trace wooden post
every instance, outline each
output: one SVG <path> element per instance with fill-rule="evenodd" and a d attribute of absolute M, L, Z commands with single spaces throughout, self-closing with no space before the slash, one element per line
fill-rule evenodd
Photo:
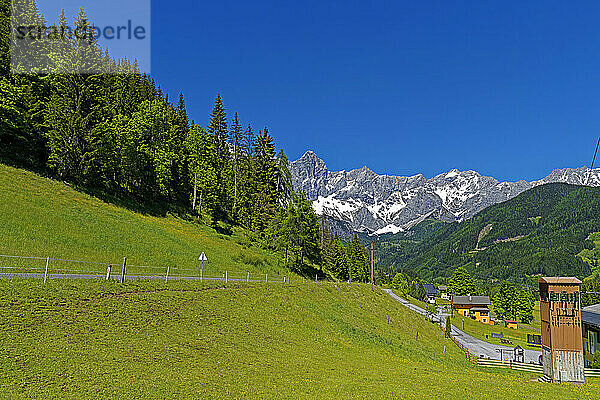
<path fill-rule="evenodd" d="M 170 266 L 168 266 L 167 269 L 165 280 L 165 282 L 168 282 L 168 279 L 170 270 Z"/>
<path fill-rule="evenodd" d="M 248 271 L 247 276 L 247 282 L 249 282 L 249 278 L 250 274 Z"/>
<path fill-rule="evenodd" d="M 49 266 L 49 262 L 50 258 L 48 257 L 47 256 L 46 262 L 44 278 L 44 283 L 48 282 L 47 281 L 48 271 Z"/>
<path fill-rule="evenodd" d="M 124 283 L 125 279 L 126 267 L 126 257 L 124 257 L 123 260 L 121 275 L 120 282 L 123 283 Z"/>
<path fill-rule="evenodd" d="M 229 282 L 228 281 L 228 273 L 226 270 L 225 277 L 225 283 Z"/>
<path fill-rule="evenodd" d="M 197 172 L 195 172 L 194 175 L 194 179 L 193 198 L 193 205 L 192 209 L 195 210 L 196 206 L 197 194 Z"/>
<path fill-rule="evenodd" d="M 371 243 L 371 288 L 373 291 L 374 277 L 374 245 L 372 241 Z"/>
<path fill-rule="evenodd" d="M 265 274 L 265 282 L 268 282 L 268 274 Z"/>
<path fill-rule="evenodd" d="M 315 282 L 318 282 L 318 274 L 316 274 L 315 277 Z"/>
<path fill-rule="evenodd" d="M 111 269 L 111 265 L 109 264 L 107 268 L 106 280 L 109 280 L 110 279 Z"/>

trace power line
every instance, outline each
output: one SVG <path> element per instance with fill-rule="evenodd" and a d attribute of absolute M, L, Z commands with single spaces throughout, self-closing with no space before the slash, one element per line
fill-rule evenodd
<path fill-rule="evenodd" d="M 590 177 L 593 170 L 595 161 L 600 144 L 600 136 L 598 140 L 598 141 L 593 158 L 588 176 L 586 180 L 585 186 L 587 186 L 589 182 Z"/>

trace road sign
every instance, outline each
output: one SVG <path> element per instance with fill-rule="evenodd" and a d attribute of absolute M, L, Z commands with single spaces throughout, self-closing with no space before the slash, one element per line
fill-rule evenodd
<path fill-rule="evenodd" d="M 203 280 L 203 267 L 204 261 L 206 261 L 208 260 L 204 252 L 203 251 L 199 257 L 199 261 L 201 261 L 200 269 L 199 273 L 201 283 Z"/>

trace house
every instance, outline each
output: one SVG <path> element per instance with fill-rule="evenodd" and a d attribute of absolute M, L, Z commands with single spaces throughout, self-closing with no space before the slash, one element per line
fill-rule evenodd
<path fill-rule="evenodd" d="M 491 322 L 491 317 L 489 307 L 491 303 L 489 296 L 470 296 L 452 296 L 451 303 L 452 301 L 452 309 L 464 316 L 470 317 L 481 323 L 490 324 Z"/>
<path fill-rule="evenodd" d="M 446 285 L 439 285 L 438 287 L 438 291 L 440 294 L 441 299 L 447 300 L 451 299 L 450 298 L 448 294 L 448 290 Z"/>
<path fill-rule="evenodd" d="M 600 351 L 599 338 L 600 340 L 600 304 L 598 304 L 582 308 L 581 312 L 582 324 L 582 329 L 584 353 L 584 361 L 585 367 L 591 368 L 594 355 L 597 351 Z"/>
<path fill-rule="evenodd" d="M 435 304 L 435 299 L 437 292 L 437 288 L 432 284 L 423 284 L 423 287 L 425 291 L 426 295 L 424 300 L 428 303 L 431 304 Z"/>
<path fill-rule="evenodd" d="M 504 320 L 505 324 L 506 327 L 512 329 L 518 329 L 518 324 L 516 320 Z"/>

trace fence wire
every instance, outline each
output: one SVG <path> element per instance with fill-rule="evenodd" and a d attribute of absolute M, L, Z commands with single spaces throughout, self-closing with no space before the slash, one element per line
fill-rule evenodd
<path fill-rule="evenodd" d="M 101 262 L 74 260 L 59 258 L 9 255 L 0 255 L 0 277 L 7 278 L 15 278 L 22 277 L 46 279 L 68 278 L 73 279 L 111 279 L 120 280 L 123 276 L 123 261 L 107 262 Z M 245 282 L 292 283 L 323 281 L 328 280 L 324 277 L 316 275 L 314 279 L 305 278 L 290 274 L 276 275 L 265 273 L 235 271 L 231 272 L 204 268 L 190 268 L 174 266 L 161 267 L 142 265 L 130 265 L 125 263 L 124 280 L 149 280 L 147 279 L 218 281 Z"/>

